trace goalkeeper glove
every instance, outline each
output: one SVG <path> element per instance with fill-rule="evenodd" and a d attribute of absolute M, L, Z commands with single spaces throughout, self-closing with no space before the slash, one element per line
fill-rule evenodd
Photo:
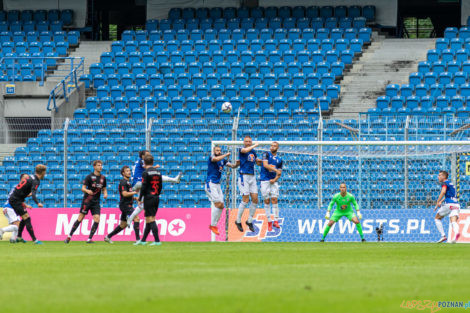
<path fill-rule="evenodd" d="M 362 218 L 362 213 L 361 215 L 360 211 L 357 211 L 357 216 L 360 221 Z"/>
<path fill-rule="evenodd" d="M 327 211 L 325 217 L 325 219 L 329 220 L 330 218 L 330 211 Z"/>

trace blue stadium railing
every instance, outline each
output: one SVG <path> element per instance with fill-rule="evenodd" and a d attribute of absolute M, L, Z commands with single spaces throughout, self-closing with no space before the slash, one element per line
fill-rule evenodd
<path fill-rule="evenodd" d="M 79 89 L 79 78 L 84 72 L 84 58 L 75 58 L 69 57 L 64 59 L 65 62 L 70 62 L 70 69 L 65 71 L 69 73 L 54 87 L 49 96 L 47 108 L 48 112 L 49 111 L 57 109 L 57 99 L 62 98 L 68 101 L 68 95 L 75 89 Z"/>

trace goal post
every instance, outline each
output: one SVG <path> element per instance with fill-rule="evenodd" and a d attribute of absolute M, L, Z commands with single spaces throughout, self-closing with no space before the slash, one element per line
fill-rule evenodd
<path fill-rule="evenodd" d="M 470 141 L 288 141 L 276 140 L 279 144 L 279 154 L 283 160 L 283 171 L 280 182 L 279 208 L 326 209 L 332 196 L 339 191 L 339 183 L 347 183 L 348 189 L 356 198 L 361 208 L 372 209 L 420 209 L 429 208 L 434 205 L 440 189 L 437 179 L 438 170 L 447 170 L 460 192 L 462 208 L 466 208 L 470 200 L 465 191 L 466 186 L 460 186 L 457 179 L 466 168 L 458 163 L 459 155 L 468 155 L 470 151 Z M 230 161 L 235 161 L 238 156 L 238 148 L 243 147 L 243 141 L 212 141 L 211 147 L 220 146 L 223 153 L 231 151 Z M 241 197 L 234 183 L 224 184 L 228 208 L 237 208 Z M 256 141 L 256 135 L 252 140 L 260 145 L 256 148 L 258 158 L 262 158 L 262 152 L 269 151 L 272 141 Z M 229 169 L 231 182 L 238 175 L 238 170 Z M 255 167 L 256 176 L 259 181 L 259 167 Z M 261 193 L 259 208 L 263 208 Z"/>

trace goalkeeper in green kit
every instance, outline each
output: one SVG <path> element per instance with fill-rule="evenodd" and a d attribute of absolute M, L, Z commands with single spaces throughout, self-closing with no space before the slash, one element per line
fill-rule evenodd
<path fill-rule="evenodd" d="M 362 219 L 362 215 L 360 212 L 359 207 L 353 195 L 347 192 L 347 188 L 345 183 L 340 183 L 340 193 L 335 194 L 332 199 L 328 207 L 327 212 L 325 218 L 330 221 L 325 228 L 321 242 L 325 242 L 324 241 L 330 229 L 341 217 L 345 216 L 351 221 L 356 224 L 356 227 L 360 235 L 362 242 L 365 242 L 361 225 L 358 219 Z M 330 212 L 334 204 L 336 204 L 336 208 L 332 216 L 330 218 Z M 355 208 L 357 213 L 357 217 L 352 207 L 353 204 Z"/>

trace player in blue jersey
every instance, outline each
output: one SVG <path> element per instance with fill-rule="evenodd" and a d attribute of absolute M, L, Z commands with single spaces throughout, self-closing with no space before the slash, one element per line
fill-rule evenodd
<path fill-rule="evenodd" d="M 135 163 L 133 169 L 132 182 L 132 186 L 134 186 L 134 190 L 140 190 L 141 186 L 142 178 L 142 174 L 144 171 L 144 159 L 146 155 L 150 155 L 150 152 L 147 150 L 141 150 L 143 151 L 139 151 L 139 158 Z M 171 177 L 163 175 L 162 174 L 163 182 L 181 183 L 180 182 L 182 176 L 182 173 L 178 173 L 177 177 Z"/>
<path fill-rule="evenodd" d="M 144 159 L 146 155 L 151 155 L 148 150 L 139 151 L 139 159 L 135 163 L 133 169 L 132 181 L 133 191 L 140 193 L 142 185 L 142 175 L 145 170 L 144 165 Z M 132 222 L 140 213 L 143 209 L 143 204 L 139 203 L 138 202 L 138 206 L 134 209 L 133 213 L 129 216 L 126 221 L 128 229 L 130 228 Z M 179 184 L 183 173 L 179 173 L 175 178 L 163 175 L 162 176 L 162 182 L 168 182 L 175 183 Z M 159 165 L 155 165 L 154 168 L 159 168 Z"/>
<path fill-rule="evenodd" d="M 443 242 L 447 240 L 443 227 L 442 220 L 444 217 L 448 215 L 450 219 L 450 222 L 455 234 L 455 239 L 449 242 L 456 243 L 460 235 L 459 226 L 457 222 L 459 215 L 460 209 L 460 205 L 456 196 L 456 191 L 454 186 L 448 178 L 449 174 L 445 171 L 440 171 L 438 176 L 438 180 L 441 185 L 441 191 L 437 200 L 436 206 L 434 210 L 435 211 L 439 208 L 435 217 L 436 226 L 441 235 L 441 239 L 437 242 L 439 243 Z"/>
<path fill-rule="evenodd" d="M 279 194 L 279 188 L 278 181 L 281 175 L 282 171 L 283 162 L 281 158 L 277 153 L 279 146 L 278 142 L 273 142 L 270 147 L 270 151 L 263 153 L 262 161 L 262 165 L 260 173 L 261 189 L 261 193 L 264 199 L 265 211 L 268 221 L 268 231 L 272 231 L 272 226 L 279 228 L 278 220 L 279 216 L 278 200 Z M 272 213 L 274 216 L 274 224 L 271 218 L 271 204 L 272 206 Z"/>
<path fill-rule="evenodd" d="M 232 168 L 236 168 L 238 165 L 230 163 L 227 159 L 230 155 L 230 152 L 222 154 L 220 146 L 215 146 L 213 150 L 213 154 L 208 158 L 208 167 L 207 176 L 205 184 L 205 191 L 209 199 L 213 205 L 211 213 L 211 223 L 209 228 L 215 235 L 219 235 L 217 225 L 224 208 L 224 199 L 220 183 L 221 177 L 225 166 Z"/>
<path fill-rule="evenodd" d="M 257 155 L 255 149 L 259 144 L 253 144 L 252 139 L 249 135 L 244 138 L 244 148 L 239 149 L 239 159 L 236 164 L 240 166 L 239 173 L 238 186 L 243 199 L 239 205 L 237 217 L 235 224 L 240 232 L 244 231 L 241 223 L 241 219 L 245 209 L 248 205 L 251 196 L 251 204 L 249 208 L 249 216 L 246 224 L 252 232 L 254 232 L 253 219 L 258 203 L 258 191 L 254 168 L 254 164 L 261 165 L 261 160 L 257 158 Z"/>

